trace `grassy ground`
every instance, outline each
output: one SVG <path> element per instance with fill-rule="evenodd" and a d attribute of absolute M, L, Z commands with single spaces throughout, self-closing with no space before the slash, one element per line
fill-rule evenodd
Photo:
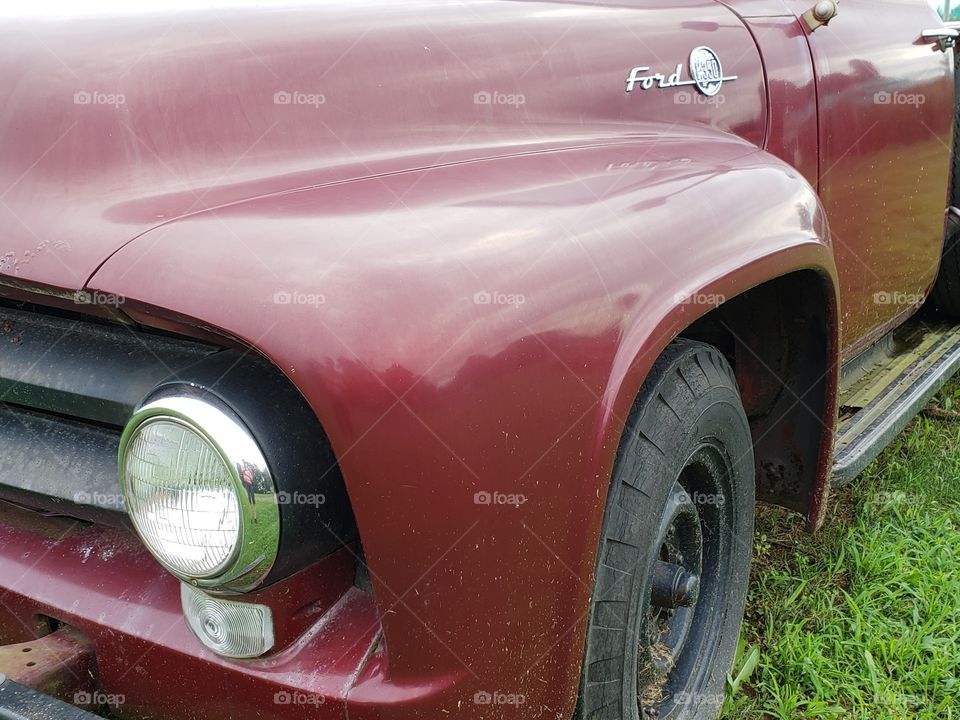
<path fill-rule="evenodd" d="M 750 598 L 738 662 L 723 716 L 726 720 L 768 718 L 949 719 L 960 717 L 960 421 L 920 416 L 852 486 L 835 493 L 830 517 L 820 535 L 806 536 L 799 520 L 788 513 L 764 508 L 760 513 Z M 939 395 L 938 406 L 960 411 L 960 382 L 955 381 Z"/>

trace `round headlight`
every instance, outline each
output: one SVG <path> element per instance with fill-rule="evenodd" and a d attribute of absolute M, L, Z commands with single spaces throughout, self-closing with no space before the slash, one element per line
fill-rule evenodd
<path fill-rule="evenodd" d="M 151 399 L 134 414 L 121 437 L 119 456 L 120 480 L 129 516 L 144 545 L 168 570 L 189 583 L 204 589 L 243 592 L 256 586 L 270 571 L 279 548 L 279 514 L 275 487 L 265 460 L 254 438 L 231 411 L 213 399 L 183 394 Z"/>
<path fill-rule="evenodd" d="M 240 507 L 230 471 L 216 449 L 186 425 L 166 419 L 146 421 L 134 430 L 125 458 L 123 472 L 126 479 L 127 501 L 131 518 L 151 551 L 169 567 L 183 575 L 205 578 L 221 572 L 236 552 L 240 538 Z"/>

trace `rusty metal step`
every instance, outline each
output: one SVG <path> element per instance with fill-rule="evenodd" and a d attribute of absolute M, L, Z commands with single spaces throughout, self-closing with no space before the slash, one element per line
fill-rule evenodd
<path fill-rule="evenodd" d="M 834 486 L 840 486 L 854 479 L 929 401 L 934 394 L 960 369 L 960 326 L 945 323 L 929 324 L 920 319 L 908 323 L 844 366 L 841 382 L 840 419 L 835 442 L 832 478 Z"/>

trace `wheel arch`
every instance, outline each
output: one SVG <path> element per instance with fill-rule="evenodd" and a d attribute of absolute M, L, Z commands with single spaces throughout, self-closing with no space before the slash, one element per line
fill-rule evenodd
<path fill-rule="evenodd" d="M 839 376 L 839 322 L 837 276 L 829 245 L 808 239 L 791 242 L 781 239 L 777 248 L 742 267 L 705 283 L 664 292 L 676 302 L 656 318 L 644 317 L 625 336 L 611 376 L 596 437 L 597 463 L 589 469 L 593 478 L 609 478 L 626 417 L 656 359 L 675 338 L 682 337 L 718 346 L 733 366 L 752 430 L 757 471 L 757 498 L 804 514 L 812 531 L 821 525 L 828 493 Z"/>

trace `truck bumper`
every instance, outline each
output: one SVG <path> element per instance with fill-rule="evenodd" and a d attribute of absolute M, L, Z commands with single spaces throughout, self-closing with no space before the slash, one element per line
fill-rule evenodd
<path fill-rule="evenodd" d="M 0 720 L 32 720 L 36 718 L 43 718 L 51 720 L 97 720 L 96 716 L 81 709 L 17 683 L 0 674 Z"/>
<path fill-rule="evenodd" d="M 192 635 L 182 616 L 179 581 L 158 565 L 129 530 L 45 516 L 0 502 L 0 646 L 37 639 L 44 623 L 69 626 L 87 641 L 93 655 L 93 683 L 85 691 L 97 698 L 112 717 L 179 719 L 302 718 L 305 713 L 319 720 L 343 719 L 347 694 L 378 637 L 380 626 L 371 595 L 351 587 L 291 646 L 262 660 L 230 661 L 211 653 Z M 43 695 L 7 680 L 3 696 L 9 708 L 0 701 L 0 718 L 17 717 L 20 701 L 45 701 Z M 61 717 L 91 717 L 85 712 Z"/>

